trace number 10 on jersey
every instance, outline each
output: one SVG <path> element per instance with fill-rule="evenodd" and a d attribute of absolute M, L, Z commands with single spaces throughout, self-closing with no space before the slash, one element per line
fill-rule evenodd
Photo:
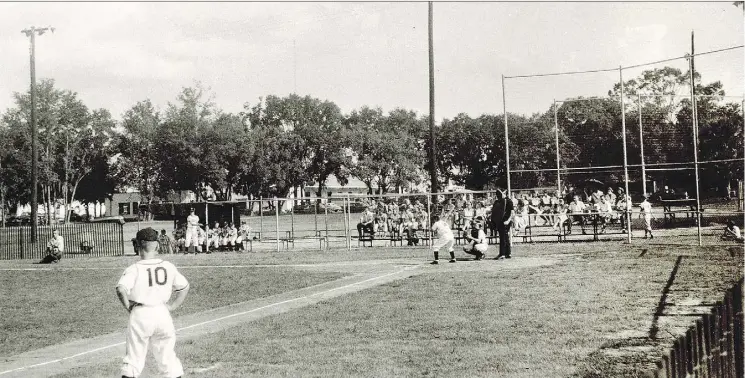
<path fill-rule="evenodd" d="M 153 270 L 150 268 L 147 269 L 149 286 L 152 287 L 154 282 L 159 285 L 165 285 L 167 281 L 167 272 L 165 268 L 161 267 L 157 267 Z"/>

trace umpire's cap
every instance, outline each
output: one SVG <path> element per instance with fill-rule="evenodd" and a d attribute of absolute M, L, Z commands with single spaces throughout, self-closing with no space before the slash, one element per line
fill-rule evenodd
<path fill-rule="evenodd" d="M 146 228 L 137 232 L 136 237 L 137 240 L 142 241 L 158 241 L 158 237 L 159 235 L 157 231 L 152 228 Z"/>

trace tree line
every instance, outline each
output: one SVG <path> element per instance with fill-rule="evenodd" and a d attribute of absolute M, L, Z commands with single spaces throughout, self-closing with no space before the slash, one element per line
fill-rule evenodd
<path fill-rule="evenodd" d="M 57 88 L 51 79 L 37 83 L 37 110 L 39 158 L 39 202 L 50 207 L 59 202 L 69 206 L 73 201 L 94 202 L 130 187 L 139 191 L 146 202 L 188 189 L 204 200 L 209 188 L 217 200 L 227 200 L 234 194 L 255 197 L 284 197 L 307 186 L 314 186 L 319 197 L 332 174 L 344 185 L 352 176 L 364 182 L 370 193 L 383 193 L 428 184 L 427 153 L 430 143 L 427 117 L 399 107 L 386 113 L 380 108 L 364 106 L 345 115 L 334 102 L 295 94 L 261 98 L 255 103 L 246 103 L 240 113 L 224 112 L 213 102 L 210 91 L 199 84 L 182 89 L 174 101 L 158 110 L 149 99 L 138 102 L 126 111 L 118 123 L 106 109 L 89 109 L 74 91 Z M 640 162 L 639 111 L 643 113 L 646 163 L 669 163 L 692 160 L 692 114 L 690 100 L 674 96 L 686 83 L 687 73 L 668 67 L 647 71 L 625 83 L 627 140 L 629 165 Z M 441 186 L 451 181 L 475 190 L 507 186 L 503 115 L 484 114 L 475 118 L 461 113 L 452 119 L 444 119 L 436 128 L 438 180 Z M 564 102 L 556 111 L 559 128 L 559 152 L 561 167 L 599 167 L 623 163 L 621 124 L 622 117 L 618 85 L 610 89 L 608 98 Z M 14 93 L 15 106 L 4 112 L 0 121 L 0 201 L 6 210 L 28 202 L 31 190 L 30 93 Z M 743 121 L 739 103 L 721 102 L 724 92 L 719 82 L 702 85 L 700 76 L 695 74 L 697 94 L 711 95 L 698 101 L 700 160 L 743 159 Z M 511 170 L 555 169 L 556 155 L 553 106 L 542 113 L 528 115 L 508 114 L 510 160 Z M 702 181 L 713 187 L 723 188 L 742 175 L 742 161 L 702 167 Z M 522 186 L 553 186 L 556 174 L 549 171 L 531 171 L 516 176 Z M 693 172 L 684 171 L 667 176 L 670 183 L 683 185 L 691 181 Z M 619 180 L 618 173 L 597 173 L 604 180 Z M 637 103 L 636 94 L 653 95 Z M 567 181 L 583 179 L 569 174 Z"/>

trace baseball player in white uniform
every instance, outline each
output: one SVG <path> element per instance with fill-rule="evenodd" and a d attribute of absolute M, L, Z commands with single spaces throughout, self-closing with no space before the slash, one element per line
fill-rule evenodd
<path fill-rule="evenodd" d="M 644 201 L 639 205 L 641 211 L 639 216 L 644 218 L 645 236 L 645 240 L 648 236 L 647 235 L 648 233 L 650 238 L 654 238 L 652 231 L 651 225 L 652 217 L 652 210 L 651 205 L 648 200 L 648 196 L 644 194 Z"/>
<path fill-rule="evenodd" d="M 195 213 L 195 211 L 192 207 L 190 214 L 187 218 L 187 225 L 185 241 L 185 249 L 188 250 L 191 245 L 200 246 L 201 244 L 198 239 L 199 232 L 198 229 L 200 228 L 199 223 L 199 217 Z"/>
<path fill-rule="evenodd" d="M 129 266 L 119 280 L 116 289 L 119 300 L 129 313 L 129 320 L 126 341 L 126 354 L 123 360 L 122 373 L 123 378 L 140 376 L 144 367 L 149 343 L 152 347 L 152 353 L 161 374 L 167 377 L 180 377 L 184 373 L 182 365 L 175 353 L 175 330 L 170 313 L 182 304 L 189 291 L 189 283 L 172 263 L 157 258 L 158 232 L 151 228 L 146 228 L 137 233 L 136 240 L 139 245 L 141 260 Z M 176 297 L 169 305 L 168 300 L 174 292 Z"/>
<path fill-rule="evenodd" d="M 431 264 L 438 264 L 439 252 L 441 250 L 447 249 L 450 255 L 450 260 L 448 261 L 452 263 L 456 262 L 454 254 L 454 247 L 455 241 L 453 233 L 449 225 L 437 215 L 433 215 L 431 220 L 435 221 L 431 229 L 438 238 L 436 242 L 433 243 L 433 249 L 434 259 Z"/>

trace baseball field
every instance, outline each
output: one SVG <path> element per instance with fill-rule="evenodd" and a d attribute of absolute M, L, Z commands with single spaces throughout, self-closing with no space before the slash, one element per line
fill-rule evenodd
<path fill-rule="evenodd" d="M 430 253 L 426 248 L 367 248 L 354 250 L 225 252 L 208 255 L 166 255 L 192 283 L 186 303 L 174 313 L 178 337 L 176 349 L 189 377 L 312 376 L 337 377 L 398 377 L 403 376 L 472 377 L 635 377 L 650 374 L 661 354 L 695 319 L 692 315 L 719 299 L 724 291 L 744 275 L 742 246 L 695 247 L 671 246 L 656 241 L 636 240 L 630 245 L 619 241 L 551 244 L 517 244 L 510 260 L 472 261 L 460 252 L 456 264 L 429 265 Z M 126 314 L 117 300 L 113 289 L 122 271 L 139 257 L 130 255 L 116 258 L 69 259 L 50 266 L 35 265 L 28 261 L 0 261 L 0 325 L 0 377 L 91 377 L 116 376 L 124 349 Z M 144 377 L 157 377 L 150 359 Z"/>

